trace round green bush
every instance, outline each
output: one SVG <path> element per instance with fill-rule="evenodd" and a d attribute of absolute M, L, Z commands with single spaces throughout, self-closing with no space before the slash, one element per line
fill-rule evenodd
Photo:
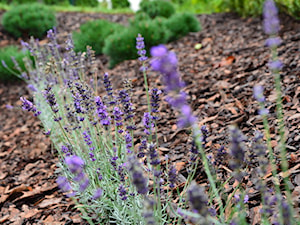
<path fill-rule="evenodd" d="M 170 38 L 171 34 L 170 30 L 166 27 L 166 23 L 165 20 L 167 19 L 160 17 L 156 17 L 155 19 L 151 20 L 142 20 L 134 25 L 135 29 L 144 37 L 144 41 L 146 46 L 146 50 L 148 50 L 153 46 L 165 43 L 167 43 Z"/>
<path fill-rule="evenodd" d="M 8 11 L 3 15 L 2 22 L 4 29 L 16 38 L 23 37 L 33 36 L 37 38 L 42 38 L 46 33 L 49 29 L 56 25 L 56 20 L 55 15 L 47 6 L 37 3 L 32 4 L 25 4 L 17 6 Z"/>
<path fill-rule="evenodd" d="M 147 13 L 151 18 L 154 18 L 159 16 L 162 17 L 168 18 L 175 13 L 175 9 L 172 3 L 168 1 L 162 0 L 154 0 L 152 1 L 142 1 L 140 4 L 140 11 Z"/>
<path fill-rule="evenodd" d="M 67 0 L 43 0 L 43 3 L 49 5 L 68 5 L 69 3 L 69 1 Z"/>
<path fill-rule="evenodd" d="M 150 20 L 151 19 L 148 14 L 147 14 L 144 12 L 139 11 L 141 12 L 137 12 L 132 19 L 129 19 L 129 22 L 131 26 L 134 26 L 141 21 L 148 20 Z"/>
<path fill-rule="evenodd" d="M 27 51 L 20 51 L 17 46 L 8 46 L 4 48 L 0 48 L 0 80 L 3 81 L 8 81 L 17 80 L 18 78 L 19 77 L 14 74 L 15 73 L 20 76 L 21 72 L 16 69 L 15 66 L 14 62 L 12 61 L 11 57 L 14 57 L 17 62 L 22 70 L 25 71 L 25 67 L 24 65 L 23 58 L 27 57 L 30 58 L 30 53 Z M 9 71 L 12 70 L 13 72 Z"/>
<path fill-rule="evenodd" d="M 166 43 L 170 36 L 170 32 L 165 26 L 164 18 L 157 18 L 153 20 L 145 20 L 135 24 L 135 26 L 131 26 L 127 29 L 124 29 L 120 34 L 119 32 L 109 36 L 105 41 L 105 44 L 103 49 L 103 53 L 110 57 L 110 68 L 121 62 L 125 60 L 138 58 L 136 47 L 136 39 L 138 32 L 143 36 L 147 52 L 149 55 L 149 49 L 153 46 L 161 44 Z"/>
<path fill-rule="evenodd" d="M 124 29 L 119 33 L 115 33 L 111 35 L 105 40 L 105 44 L 103 49 L 103 53 L 109 57 L 110 68 L 112 68 L 117 64 L 125 60 L 131 59 L 135 59 L 138 57 L 136 47 L 135 49 L 136 43 L 136 39 L 138 32 L 134 27 L 129 28 L 131 29 Z"/>
<path fill-rule="evenodd" d="M 78 32 L 73 32 L 73 38 L 75 49 L 76 53 L 77 52 L 81 51 L 82 52 L 86 51 L 86 46 L 88 45 L 92 47 L 92 48 L 95 52 L 95 54 L 99 55 L 103 53 L 103 48 L 105 39 L 110 35 L 117 31 L 118 32 L 124 28 L 122 25 L 104 20 L 93 20 L 95 21 L 90 21 L 80 26 L 80 31 Z"/>
<path fill-rule="evenodd" d="M 112 6 L 112 8 L 126 8 L 130 7 L 130 2 L 129 4 L 128 0 L 111 0 Z"/>
<path fill-rule="evenodd" d="M 171 31 L 171 35 L 169 41 L 172 41 L 177 40 L 182 37 L 187 35 L 190 32 L 197 32 L 201 30 L 200 22 L 199 21 L 195 16 L 195 15 L 188 13 L 178 13 L 180 14 L 175 14 L 173 15 L 165 21 L 167 28 Z"/>

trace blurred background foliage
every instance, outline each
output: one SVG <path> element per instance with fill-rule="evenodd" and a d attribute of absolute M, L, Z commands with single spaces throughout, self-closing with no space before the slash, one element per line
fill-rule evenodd
<path fill-rule="evenodd" d="M 262 6 L 265 0 L 164 0 L 173 4 L 177 12 L 186 12 L 200 14 L 207 14 L 223 12 L 234 12 L 243 17 L 256 17 L 261 15 L 262 11 Z M 0 9 L 4 9 L 6 10 L 10 9 L 11 5 L 36 2 L 52 5 L 53 9 L 59 11 L 74 11 L 116 13 L 134 13 L 130 8 L 130 0 L 103 0 L 99 2 L 96 0 L 0 0 Z M 300 19 L 300 0 L 275 0 L 275 1 L 281 12 L 289 14 L 295 18 Z M 165 1 L 163 0 L 142 0 L 141 4 L 147 5 L 147 2 L 158 1 Z M 108 9 L 108 5 L 112 5 L 112 9 Z"/>

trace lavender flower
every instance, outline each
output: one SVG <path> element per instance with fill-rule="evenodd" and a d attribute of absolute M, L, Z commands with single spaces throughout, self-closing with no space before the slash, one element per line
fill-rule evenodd
<path fill-rule="evenodd" d="M 119 193 L 119 196 L 121 197 L 121 201 L 122 199 L 123 201 L 127 199 L 127 191 L 123 185 L 124 184 L 121 184 L 118 189 Z"/>
<path fill-rule="evenodd" d="M 149 112 L 145 112 L 144 115 L 143 119 L 143 123 L 144 127 L 145 127 L 144 132 L 146 135 L 150 135 L 152 131 L 152 129 L 154 126 L 153 122 L 152 124 L 151 121 L 151 117 Z"/>
<path fill-rule="evenodd" d="M 208 200 L 203 188 L 198 185 L 197 185 L 195 181 L 193 181 L 190 186 L 187 192 L 188 196 L 188 201 L 190 202 L 193 209 L 193 210 L 202 216 L 205 217 L 208 215 L 208 209 L 207 204 Z"/>
<path fill-rule="evenodd" d="M 100 188 L 98 188 L 95 192 L 92 198 L 94 200 L 96 200 L 100 198 L 103 194 L 103 190 Z"/>
<path fill-rule="evenodd" d="M 230 165 L 233 170 L 235 170 L 236 179 L 240 180 L 241 178 L 242 180 L 242 174 L 240 171 L 240 170 L 243 166 L 245 161 L 245 149 L 244 144 L 245 140 L 246 140 L 244 135 L 243 135 L 239 129 L 234 126 L 232 126 L 231 128 L 230 126 L 231 142 L 230 153 L 233 158 L 234 159 L 230 161 Z"/>
<path fill-rule="evenodd" d="M 163 76 L 163 80 L 166 87 L 167 92 L 176 91 L 177 91 L 184 87 L 184 84 L 180 79 L 179 75 L 177 71 L 177 60 L 176 56 L 174 52 L 168 52 L 165 46 L 163 45 L 158 45 L 160 46 L 152 47 L 151 50 L 151 54 L 154 58 L 151 62 L 152 69 L 155 71 L 159 71 Z"/>
<path fill-rule="evenodd" d="M 60 189 L 64 192 L 68 192 L 72 190 L 72 188 L 69 182 L 66 177 L 62 176 L 60 176 L 56 179 L 56 183 L 58 184 L 59 189 Z"/>
<path fill-rule="evenodd" d="M 140 61 L 142 62 L 146 60 L 147 60 L 148 57 L 146 56 L 146 52 L 145 48 L 144 39 L 141 35 L 142 34 L 138 34 L 138 37 L 136 39 L 136 49 L 139 51 L 137 52 L 140 57 L 139 58 Z"/>
<path fill-rule="evenodd" d="M 267 45 L 265 46 L 272 47 L 270 48 L 276 47 L 280 45 L 282 41 L 281 40 L 279 37 L 271 37 L 267 39 L 265 43 Z"/>
<path fill-rule="evenodd" d="M 122 105 L 125 116 L 124 120 L 128 120 L 134 116 L 133 111 L 131 100 L 131 99 L 127 91 L 126 90 L 123 90 L 119 91 L 119 98 L 121 105 Z"/>
<path fill-rule="evenodd" d="M 272 0 L 266 0 L 264 4 L 263 17 L 264 15 L 264 29 L 265 33 L 270 35 L 274 35 L 278 33 L 280 29 L 280 26 L 278 16 L 278 11 L 276 7 L 275 2 Z"/>
<path fill-rule="evenodd" d="M 137 156 L 139 158 L 143 158 L 145 156 L 145 152 L 147 149 L 147 139 L 145 138 L 143 139 L 142 139 L 141 143 L 138 149 L 139 150 Z"/>
<path fill-rule="evenodd" d="M 29 112 L 33 112 L 35 117 L 36 116 L 37 116 L 41 114 L 41 111 L 38 111 L 36 107 L 32 102 L 28 100 L 24 97 L 20 97 L 20 99 L 22 103 L 22 108 L 23 110 L 27 110 Z"/>
<path fill-rule="evenodd" d="M 264 89 L 263 86 L 259 85 L 255 85 L 253 89 L 253 95 L 256 100 L 261 103 L 264 103 L 265 101 L 265 97 L 263 93 Z"/>
<path fill-rule="evenodd" d="M 119 108 L 120 107 L 114 107 L 113 114 L 115 122 L 115 124 L 118 130 L 118 133 L 123 133 L 123 130 L 120 128 L 123 126 L 122 117 L 123 113 L 122 112 Z"/>
<path fill-rule="evenodd" d="M 142 169 L 141 171 L 141 166 L 135 156 L 130 156 L 128 160 L 129 170 L 131 174 L 132 178 L 132 181 L 136 188 L 138 193 L 145 195 L 146 195 L 148 191 L 147 180 L 144 176 Z"/>
<path fill-rule="evenodd" d="M 146 198 L 144 202 L 144 209 L 143 216 L 145 220 L 147 225 L 156 225 L 156 222 L 154 216 L 154 207 L 155 203 L 152 199 Z"/>
<path fill-rule="evenodd" d="M 177 71 L 177 60 L 176 56 L 174 52 L 168 52 L 165 46 L 159 45 L 151 48 L 151 55 L 155 58 L 151 62 L 152 70 L 160 72 L 163 76 L 163 81 L 166 87 L 166 91 L 169 95 L 167 100 L 170 105 L 174 108 L 180 111 L 181 115 L 178 121 L 178 127 L 184 127 L 191 126 L 196 123 L 196 118 L 192 114 L 191 108 L 187 105 L 186 98 L 186 94 L 180 90 L 184 87 L 184 83 L 181 80 L 178 72 Z"/>
<path fill-rule="evenodd" d="M 103 77 L 103 81 L 105 89 L 107 93 L 107 95 L 112 97 L 113 93 L 112 91 L 113 89 L 111 83 L 109 79 L 108 73 L 104 73 Z"/>
<path fill-rule="evenodd" d="M 45 89 L 44 94 L 44 96 L 47 102 L 51 108 L 52 111 L 56 114 L 57 114 L 59 110 L 58 107 L 58 105 L 56 101 L 56 98 L 52 90 L 52 88 L 53 87 L 49 86 Z M 56 115 L 54 117 L 54 121 L 60 121 L 62 118 L 60 116 L 56 116 Z"/>
<path fill-rule="evenodd" d="M 175 166 L 174 167 L 173 165 L 169 167 L 168 174 L 168 179 L 170 183 L 169 186 L 170 188 L 174 188 L 175 187 L 176 177 L 176 171 L 177 173 Z"/>
<path fill-rule="evenodd" d="M 149 146 L 149 150 L 150 164 L 155 166 L 160 164 L 159 155 L 156 149 L 155 144 L 151 143 Z"/>
<path fill-rule="evenodd" d="M 107 112 L 107 108 L 103 103 L 100 97 L 98 96 L 95 97 L 95 101 L 97 108 L 97 113 L 100 119 L 101 124 L 105 126 L 109 126 L 110 124 L 111 118 Z"/>
<path fill-rule="evenodd" d="M 69 156 L 65 158 L 66 165 L 67 165 L 71 173 L 75 174 L 79 173 L 83 170 L 84 162 L 81 158 L 75 155 L 73 156 Z"/>
<path fill-rule="evenodd" d="M 144 63 L 148 58 L 146 55 L 145 45 L 144 42 L 144 38 L 140 35 L 142 34 L 138 34 L 138 37 L 136 39 L 136 49 L 138 50 L 137 54 L 138 52 L 139 58 L 137 59 L 143 63 L 142 67 L 139 69 L 142 71 L 146 71 L 147 69 L 147 68 Z"/>
<path fill-rule="evenodd" d="M 268 68 L 269 66 L 270 70 L 274 71 L 278 71 L 282 69 L 283 65 L 281 61 L 279 60 L 274 60 L 276 61 L 272 61 L 268 63 Z"/>
<path fill-rule="evenodd" d="M 125 136 L 125 140 L 127 153 L 131 153 L 132 143 L 132 138 L 130 133 L 128 132 L 126 132 Z"/>
<path fill-rule="evenodd" d="M 69 146 L 62 145 L 61 150 L 62 152 L 66 154 L 66 156 L 70 156 L 72 152 L 72 148 L 73 147 Z"/>
<path fill-rule="evenodd" d="M 3 60 L 1 60 L 2 65 L 4 68 L 8 68 L 8 67 L 5 61 Z"/>
<path fill-rule="evenodd" d="M 82 192 L 88 187 L 89 183 L 89 179 L 86 174 L 85 174 L 83 169 L 84 165 L 84 161 L 79 157 L 75 155 L 71 156 L 67 156 L 65 159 L 65 162 L 68 167 L 70 171 L 74 176 L 73 180 L 79 184 L 79 191 Z"/>
<path fill-rule="evenodd" d="M 152 120 L 158 120 L 158 116 L 155 115 L 159 112 L 158 107 L 159 109 L 159 104 L 160 100 L 159 96 L 162 92 L 162 91 L 156 88 L 155 88 L 150 91 L 151 95 L 151 111 L 154 115 L 152 116 Z"/>
<path fill-rule="evenodd" d="M 268 109 L 266 109 L 263 105 L 263 104 L 265 101 L 265 96 L 263 94 L 263 86 L 259 85 L 255 85 L 257 86 L 254 86 L 253 91 L 253 95 L 256 100 L 261 104 L 261 109 L 259 109 L 258 114 L 261 115 L 267 115 L 269 113 Z"/>

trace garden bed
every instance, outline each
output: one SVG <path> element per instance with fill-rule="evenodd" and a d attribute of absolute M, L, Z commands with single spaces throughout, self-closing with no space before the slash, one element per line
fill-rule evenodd
<path fill-rule="evenodd" d="M 262 121 L 257 113 L 258 105 L 252 96 L 254 84 L 260 84 L 264 86 L 270 117 L 272 145 L 275 149 L 278 144 L 275 115 L 274 111 L 276 103 L 273 78 L 267 67 L 271 52 L 264 45 L 266 38 L 262 29 L 262 22 L 260 18 L 251 18 L 243 19 L 233 14 L 223 13 L 219 14 L 197 16 L 202 23 L 202 31 L 191 34 L 175 42 L 167 44 L 168 49 L 175 51 L 178 57 L 180 73 L 186 85 L 185 91 L 189 96 L 188 100 L 199 120 L 200 125 L 206 125 L 209 132 L 207 147 L 217 150 L 223 144 L 228 151 L 229 144 L 228 125 L 237 125 L 250 140 L 254 136 L 254 131 L 263 129 Z M 79 212 L 74 209 L 74 204 L 59 192 L 55 180 L 57 176 L 55 172 L 57 160 L 50 141 L 42 132 L 41 123 L 31 115 L 21 110 L 19 96 L 31 97 L 24 82 L 0 84 L 0 166 L 0 223 L 7 224 L 85 224 L 79 216 Z M 285 118 L 288 156 L 294 204 L 299 206 L 300 166 L 300 84 L 300 23 L 285 15 L 281 15 L 281 30 L 280 35 L 283 41 L 279 49 L 279 57 L 285 65 L 282 70 L 283 104 Z M 176 124 L 176 114 L 163 100 L 161 108 L 160 119 L 158 123 L 160 151 L 161 156 L 169 155 L 179 172 L 177 185 L 186 175 L 186 169 L 191 142 L 188 130 L 178 130 Z M 120 64 L 111 70 L 107 69 L 109 60 L 104 56 L 99 56 L 97 60 L 101 73 L 108 72 L 112 80 L 113 87 L 116 89 L 121 87 L 123 79 L 132 79 L 134 90 L 133 100 L 139 119 L 147 107 L 143 84 L 143 77 L 140 71 L 140 62 L 136 60 L 127 61 Z M 80 24 L 88 20 L 98 18 L 105 18 L 112 21 L 127 24 L 128 15 L 89 14 L 77 13 L 58 13 L 58 24 L 59 42 L 63 43 L 69 32 L 78 29 Z M 251 167 L 243 182 L 247 183 L 249 198 L 249 217 L 253 225 L 258 218 L 258 192 L 252 192 L 251 186 L 253 182 L 251 174 Z M 0 46 L 19 43 L 4 32 L 0 25 Z M 163 89 L 160 76 L 153 72 L 149 72 L 149 83 L 151 87 L 158 87 Z M 134 137 L 138 139 L 143 133 L 141 121 L 137 119 L 138 129 Z M 206 183 L 200 167 L 197 174 L 197 182 Z M 224 162 L 221 172 L 225 176 L 228 162 Z M 227 188 L 230 193 L 234 184 L 229 184 Z M 99 87 L 99 93 L 104 92 L 104 87 Z M 213 159 L 215 151 L 209 152 Z M 195 48 L 196 44 L 201 44 L 201 48 Z"/>

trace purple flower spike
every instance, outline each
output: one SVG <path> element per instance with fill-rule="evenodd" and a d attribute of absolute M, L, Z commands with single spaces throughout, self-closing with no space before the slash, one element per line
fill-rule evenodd
<path fill-rule="evenodd" d="M 83 168 L 82 168 L 84 165 L 84 161 L 79 157 L 75 155 L 73 156 L 69 156 L 65 158 L 65 161 L 69 168 L 71 172 L 75 174 L 76 172 L 76 174 L 82 171 Z"/>
<path fill-rule="evenodd" d="M 140 57 L 139 58 L 140 61 L 142 62 L 148 59 L 147 55 L 146 57 L 146 52 L 145 48 L 144 39 L 141 35 L 142 34 L 138 34 L 138 37 L 136 39 L 136 49 L 139 51 L 137 52 Z"/>
<path fill-rule="evenodd" d="M 104 105 L 104 104 L 99 96 L 96 96 L 95 99 L 96 104 L 97 108 L 97 113 L 100 119 L 102 125 L 107 126 L 111 125 L 110 124 L 111 118 L 108 113 L 106 109 L 108 108 Z"/>
<path fill-rule="evenodd" d="M 271 37 L 267 39 L 265 43 L 267 45 L 265 46 L 272 47 L 270 48 L 276 47 L 280 45 L 282 41 L 281 41 L 280 37 Z"/>
<path fill-rule="evenodd" d="M 30 101 L 23 97 L 20 97 L 20 99 L 22 103 L 22 108 L 23 110 L 27 110 L 29 112 L 33 112 L 35 117 L 36 116 L 37 116 L 41 114 L 41 112 L 37 110 L 36 106 Z"/>
<path fill-rule="evenodd" d="M 263 94 L 264 89 L 263 86 L 259 85 L 255 85 L 257 86 L 254 86 L 253 91 L 253 95 L 256 100 L 261 103 L 265 102 L 265 96 Z"/>
<path fill-rule="evenodd" d="M 141 171 L 141 166 L 138 161 L 136 157 L 132 156 L 130 157 L 129 158 L 129 170 L 131 174 L 132 178 L 132 181 L 136 188 L 138 193 L 145 195 L 146 195 L 148 191 L 147 180 L 144 176 L 142 169 Z"/>
<path fill-rule="evenodd" d="M 193 181 L 187 193 L 188 195 L 188 199 L 192 206 L 192 207 L 197 214 L 198 212 L 201 216 L 205 217 L 208 215 L 207 198 L 203 188 L 198 185 L 197 185 L 195 181 Z"/>
<path fill-rule="evenodd" d="M 66 177 L 62 176 L 59 176 L 56 181 L 58 185 L 59 188 L 64 192 L 68 192 L 72 190 L 72 188 L 69 182 Z"/>
<path fill-rule="evenodd" d="M 100 198 L 103 194 L 103 190 L 100 188 L 98 188 L 94 194 L 92 198 L 94 200 L 96 200 Z"/>
<path fill-rule="evenodd" d="M 270 35 L 274 35 L 278 33 L 280 29 L 280 26 L 278 16 L 278 11 L 276 7 L 275 2 L 272 0 L 267 0 L 264 5 L 264 12 L 263 10 L 264 21 L 263 26 L 264 24 L 264 29 L 265 33 Z"/>
<path fill-rule="evenodd" d="M 275 60 L 277 61 L 272 61 L 268 63 L 268 65 L 270 69 L 270 70 L 277 71 L 281 70 L 283 66 L 282 62 L 279 60 Z"/>

